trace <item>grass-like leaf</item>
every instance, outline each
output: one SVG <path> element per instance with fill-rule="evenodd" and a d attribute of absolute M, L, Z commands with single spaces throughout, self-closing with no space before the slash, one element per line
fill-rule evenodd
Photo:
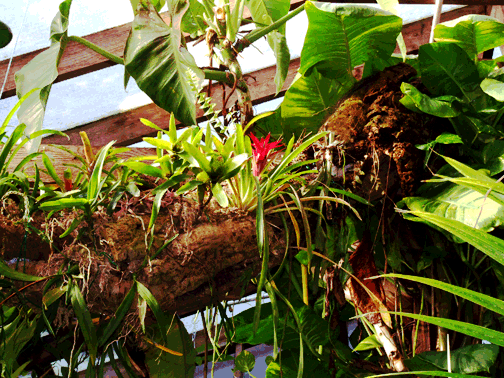
<path fill-rule="evenodd" d="M 20 281 L 24 281 L 31 282 L 40 281 L 45 279 L 48 277 L 39 277 L 22 273 L 10 268 L 3 260 L 0 260 L 0 275 L 4 276 L 8 278 Z"/>
<path fill-rule="evenodd" d="M 169 328 L 170 324 L 164 313 L 161 309 L 158 302 L 149 290 L 140 282 L 136 281 L 137 288 L 139 296 L 144 300 L 145 300 L 147 304 L 152 311 L 157 321 L 160 333 L 165 343 L 166 343 L 166 335 Z"/>
<path fill-rule="evenodd" d="M 432 286 L 458 296 L 504 316 L 504 301 L 484 294 L 454 285 L 449 284 L 444 282 L 428 278 L 406 275 L 391 273 L 393 274 L 385 274 L 380 277 L 388 277 L 404 279 Z"/>
<path fill-rule="evenodd" d="M 96 331 L 90 314 L 81 292 L 76 282 L 72 281 L 72 282 L 68 291 L 71 301 L 81 329 L 89 352 L 91 365 L 94 365 L 96 360 L 98 344 L 97 339 Z"/>
<path fill-rule="evenodd" d="M 449 232 L 478 249 L 499 263 L 504 265 L 504 241 L 501 239 L 480 230 L 468 226 L 458 221 L 446 219 L 447 218 L 430 213 L 419 211 L 411 211 L 407 213 L 412 214 Z M 418 218 L 408 217 L 407 219 L 419 221 Z"/>
<path fill-rule="evenodd" d="M 115 142 L 116 141 L 110 141 L 106 146 L 102 148 L 96 160 L 94 168 L 90 178 L 89 183 L 87 194 L 87 198 L 89 202 L 96 202 L 99 192 L 104 183 L 104 181 L 101 176 L 106 157 L 108 151 Z"/>
<path fill-rule="evenodd" d="M 98 342 L 99 345 L 102 346 L 106 343 L 121 323 L 131 306 L 135 297 L 137 285 L 136 281 L 134 281 L 132 286 L 117 309 L 114 316 L 110 321 L 104 331 Z"/>

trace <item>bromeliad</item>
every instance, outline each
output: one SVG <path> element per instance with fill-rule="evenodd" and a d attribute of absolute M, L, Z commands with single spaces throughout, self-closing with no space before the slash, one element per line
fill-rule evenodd
<path fill-rule="evenodd" d="M 252 172 L 254 176 L 259 177 L 262 172 L 265 168 L 270 160 L 274 155 L 281 151 L 273 151 L 275 148 L 283 146 L 280 140 L 269 143 L 270 133 L 265 137 L 258 139 L 251 132 L 250 137 L 252 141 L 253 155 L 252 166 L 253 170 Z"/>

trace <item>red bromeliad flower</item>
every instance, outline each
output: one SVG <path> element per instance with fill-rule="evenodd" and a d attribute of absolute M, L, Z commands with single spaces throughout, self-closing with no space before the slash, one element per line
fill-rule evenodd
<path fill-rule="evenodd" d="M 265 137 L 258 140 L 251 132 L 250 137 L 252 141 L 253 155 L 252 165 L 253 169 L 253 176 L 259 177 L 262 172 L 266 166 L 272 156 L 279 152 L 279 151 L 272 152 L 276 148 L 282 146 L 281 140 L 269 143 L 270 133 Z"/>

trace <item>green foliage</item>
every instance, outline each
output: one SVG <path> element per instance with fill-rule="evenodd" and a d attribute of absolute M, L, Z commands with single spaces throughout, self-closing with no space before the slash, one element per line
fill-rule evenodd
<path fill-rule="evenodd" d="M 0 48 L 6 47 L 10 42 L 12 39 L 12 33 L 8 25 L 7 25 L 3 22 L 0 21 Z"/>
<path fill-rule="evenodd" d="M 419 50 L 419 66 L 422 82 L 433 96 L 422 93 L 409 84 L 403 83 L 401 88 L 405 96 L 401 101 L 408 109 L 424 112 L 439 117 L 448 118 L 465 145 L 472 148 L 471 155 L 478 159 L 480 163 L 486 164 L 499 158 L 504 152 L 501 139 L 504 135 L 500 120 L 504 111 L 503 100 L 501 93 L 502 72 L 496 69 L 496 61 L 478 62 L 477 54 L 485 49 L 490 49 L 502 39 L 501 34 L 504 25 L 491 17 L 476 15 L 470 15 L 436 26 L 435 38 L 438 42 L 421 46 Z"/>
<path fill-rule="evenodd" d="M 30 311 L 24 313 L 20 313 L 12 319 L 9 315 L 15 313 L 15 308 L 13 307 L 7 310 L 6 306 L 2 306 L 0 335 L 0 363 L 2 368 L 1 373 L 2 377 L 13 377 L 19 375 L 22 370 L 17 363 L 17 357 L 24 347 L 32 338 L 35 332 L 39 315 L 35 315 Z"/>
<path fill-rule="evenodd" d="M 162 349 L 155 347 L 149 349 L 146 355 L 146 361 L 149 371 L 150 376 L 157 378 L 165 377 L 182 378 L 180 377 L 188 378 L 194 376 L 195 364 L 194 366 L 195 352 L 193 342 L 184 325 L 178 318 L 174 318 L 173 322 L 168 326 L 170 327 L 159 332 L 166 335 L 165 337 L 159 337 L 159 333 L 156 334 L 158 339 L 165 340 L 163 345 L 170 349 L 179 353 L 180 355 L 169 353 Z"/>
<path fill-rule="evenodd" d="M 127 41 L 124 54 L 125 60 L 125 67 L 129 75 L 134 78 L 140 88 L 160 107 L 173 112 L 179 120 L 189 126 L 196 123 L 195 95 L 190 85 L 190 79 L 187 73 L 188 68 L 202 76 L 201 72 L 197 67 L 192 57 L 185 48 L 179 48 L 181 41 L 181 30 L 172 26 L 178 24 L 187 7 L 170 11 L 172 27 L 166 25 L 152 4 L 141 1 L 138 6 L 130 35 Z"/>
<path fill-rule="evenodd" d="M 248 372 L 252 371 L 255 365 L 255 356 L 251 353 L 250 352 L 245 350 L 240 353 L 235 359 L 235 363 L 236 369 L 242 372 Z"/>
<path fill-rule="evenodd" d="M 300 73 L 307 74 L 312 67 L 316 67 L 320 73 L 326 77 L 336 79 L 351 76 L 354 67 L 377 57 L 387 58 L 392 54 L 396 44 L 396 39 L 402 28 L 402 22 L 400 18 L 389 13 L 375 8 L 360 6 L 308 2 L 305 7 L 309 22 L 309 26 L 301 55 L 301 62 Z"/>
<path fill-rule="evenodd" d="M 499 347 L 495 345 L 486 345 L 471 345 L 450 351 L 451 367 L 451 372 L 456 373 L 471 374 L 483 372 L 490 372 L 490 368 L 496 363 L 499 351 Z M 447 371 L 448 369 L 448 364 L 447 362 L 448 356 L 446 352 L 425 352 L 418 355 L 411 359 L 405 361 L 406 365 L 412 370 L 422 371 L 423 370 L 433 370 L 437 369 Z"/>

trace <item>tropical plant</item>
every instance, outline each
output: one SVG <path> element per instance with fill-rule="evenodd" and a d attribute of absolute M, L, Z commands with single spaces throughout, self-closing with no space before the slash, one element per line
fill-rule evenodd
<path fill-rule="evenodd" d="M 64 376 L 74 376 L 83 355 L 88 357 L 87 376 L 102 376 L 106 356 L 117 372 L 116 355 L 129 376 L 194 375 L 195 362 L 208 363 L 208 345 L 197 352 L 181 321 L 167 308 L 178 297 L 168 290 L 207 290 L 211 305 L 203 314 L 205 334 L 212 347 L 212 363 L 229 357 L 229 343 L 272 344 L 274 349 L 265 373 L 267 377 L 304 377 L 314 371 L 323 376 L 355 377 L 383 373 L 462 377 L 477 373 L 503 376 L 498 346 L 504 346 L 502 331 L 503 246 L 500 237 L 504 188 L 497 176 L 502 170 L 501 71 L 495 69 L 497 61 L 481 62 L 475 57 L 482 51 L 502 44 L 502 25 L 491 18 L 470 16 L 436 28 L 438 42 L 421 47 L 419 57 L 392 57 L 402 20 L 393 14 L 367 7 L 309 2 L 289 14 L 289 2 L 238 1 L 233 5 L 208 1 L 181 3 L 167 2 L 171 25 L 164 24 L 158 13 L 165 2 L 131 1 L 135 17 L 122 60 L 67 32 L 71 0 L 65 0 L 52 26 L 52 47 L 18 73 L 18 94 L 35 91 L 34 98 L 17 115 L 33 128 L 39 125 L 58 63 L 68 40 L 78 41 L 125 66 L 125 80 L 131 75 L 156 104 L 172 112 L 168 132 L 145 120 L 141 121 L 158 131 L 158 137 L 144 139 L 156 148 L 156 155 L 118 162 L 110 142 L 95 157 L 84 135 L 85 155 L 78 179 L 55 175 L 49 157 L 43 157 L 44 168 L 60 189 L 41 185 L 37 174 L 33 184 L 23 178 L 20 165 L 13 174 L 4 169 L 24 126 L 7 138 L 1 153 L 0 190 L 21 192 L 30 202 L 30 213 L 42 208 L 54 218 L 70 208 L 76 208 L 74 220 L 63 236 L 80 229 L 76 238 L 56 273 L 39 277 L 20 272 L 13 263 L 0 265 L 2 295 L 0 359 L 5 376 L 18 374 L 28 367 L 26 358 L 34 348 L 49 348 L 69 364 Z M 354 88 L 353 67 L 365 63 L 364 77 L 372 81 L 375 73 L 402 60 L 417 68 L 429 94 L 408 83 L 402 83 L 405 107 L 451 120 L 456 134 L 443 133 L 421 146 L 434 161 L 448 163 L 415 194 L 398 203 L 407 222 L 390 210 L 388 195 L 395 201 L 401 194 L 389 192 L 373 204 L 351 191 L 345 180 L 346 169 L 344 153 L 339 136 L 317 131 L 339 101 Z M 162 281 L 177 276 L 169 262 L 183 266 L 200 258 L 191 250 L 179 261 L 181 245 L 189 245 L 199 222 L 218 223 L 224 215 L 212 218 L 211 197 L 229 214 L 235 206 L 253 227 L 257 265 L 241 274 L 245 288 L 251 279 L 257 288 L 256 307 L 231 318 L 227 315 L 228 302 L 218 303 L 220 285 L 227 284 L 212 271 L 224 263 L 216 246 L 201 269 L 211 271 L 202 286 L 190 287 L 195 271 L 179 281 Z M 277 111 L 251 121 L 251 98 L 237 59 L 239 52 L 265 35 L 277 58 L 276 89 L 282 89 L 289 60 L 285 37 L 285 22 L 305 9 L 309 22 L 298 74 Z M 111 214 L 125 193 L 138 194 L 144 177 L 154 177 L 156 186 L 141 199 L 149 210 L 143 255 L 125 267 L 100 257 L 102 246 L 94 237 L 92 224 L 106 205 Z M 202 78 L 224 82 L 238 93 L 241 122 L 230 122 L 221 127 L 208 97 L 194 92 Z M 197 191 L 196 219 L 180 234 L 157 222 L 177 195 L 193 205 L 193 190 Z M 197 68 L 182 39 L 182 31 L 206 38 L 212 56 L 224 66 L 224 70 Z M 206 128 L 190 127 L 178 135 L 175 118 L 188 126 L 195 125 L 195 96 L 212 120 Z M 439 350 L 416 354 L 426 335 L 420 322 L 434 323 Z M 97 287 L 104 291 L 123 290 L 112 312 L 97 306 Z M 24 296 L 38 283 L 45 282 L 38 310 L 32 311 Z M 257 28 L 242 39 L 237 36 L 246 5 Z M 234 357 L 236 370 L 251 373 L 255 358 L 245 352 Z M 71 309 L 66 324 L 57 323 L 58 308 Z M 45 330 L 61 345 L 45 346 L 40 333 Z M 455 158 L 439 157 L 431 151 L 438 148 L 456 154 Z M 166 258 L 162 253 L 180 238 L 184 238 Z M 369 278 L 380 275 L 387 294 Z M 36 118 L 26 119 L 30 106 L 40 110 Z M 316 142 L 321 152 L 312 158 L 301 158 L 302 154 L 311 155 Z M 107 290 L 102 275 L 118 284 Z M 248 246 L 242 243 L 232 258 L 237 258 Z M 267 291 L 270 303 L 262 303 L 262 290 Z M 219 343 L 222 332 L 227 336 L 224 348 Z M 304 129 L 313 134 L 299 139 Z M 161 243 L 155 233 L 164 232 Z M 457 65 L 445 58 L 460 59 Z M 20 280 L 31 284 L 16 287 Z M 112 168 L 104 167 L 109 158 Z M 136 357 L 141 346 L 142 359 Z"/>

